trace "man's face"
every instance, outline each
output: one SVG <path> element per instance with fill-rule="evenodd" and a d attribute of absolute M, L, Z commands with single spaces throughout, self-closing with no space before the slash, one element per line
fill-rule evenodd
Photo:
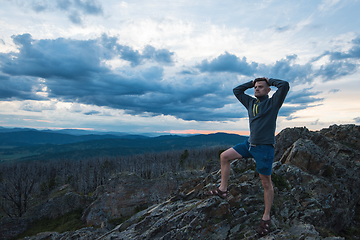
<path fill-rule="evenodd" d="M 254 87 L 255 89 L 255 97 L 259 98 L 260 97 L 267 95 L 271 90 L 267 83 L 264 81 L 259 81 L 257 82 L 256 82 Z"/>

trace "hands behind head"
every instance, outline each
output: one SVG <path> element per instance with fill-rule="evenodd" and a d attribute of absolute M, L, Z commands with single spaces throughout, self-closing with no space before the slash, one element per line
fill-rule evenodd
<path fill-rule="evenodd" d="M 253 83 L 253 86 L 255 86 L 255 83 L 258 81 L 266 81 L 269 86 L 270 86 L 269 79 L 267 77 L 263 77 L 261 78 L 257 78 L 251 82 Z"/>
<path fill-rule="evenodd" d="M 270 87 L 269 80 L 267 77 L 262 77 L 264 78 L 259 78 L 262 79 L 266 80 L 266 81 Z"/>

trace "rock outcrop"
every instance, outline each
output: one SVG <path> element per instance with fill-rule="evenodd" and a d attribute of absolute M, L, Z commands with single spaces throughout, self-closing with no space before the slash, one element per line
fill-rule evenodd
<path fill-rule="evenodd" d="M 351 147 L 359 150 L 360 148 L 360 126 L 352 124 L 348 124 L 350 125 L 333 125 L 328 128 L 325 128 L 320 131 L 321 134 L 338 142 Z"/>
<path fill-rule="evenodd" d="M 37 220 L 42 218 L 53 219 L 71 211 L 88 206 L 94 199 L 90 197 L 81 195 L 73 191 L 69 185 L 65 185 L 53 191 L 49 198 L 37 205 L 31 208 L 26 212 L 22 218 L 5 218 L 1 219 L 0 224 L 0 239 L 10 239 L 20 234 L 30 227 L 33 222 Z"/>
<path fill-rule="evenodd" d="M 264 210 L 263 193 L 261 182 L 255 169 L 254 159 L 241 159 L 232 163 L 229 185 L 229 196 L 225 200 L 215 196 L 211 197 L 203 195 L 204 191 L 217 187 L 220 182 L 220 173 L 219 169 L 210 173 L 204 170 L 214 169 L 212 164 L 203 170 L 186 172 L 181 174 L 169 174 L 158 180 L 144 180 L 133 174 L 120 174 L 114 177 L 109 185 L 99 187 L 94 196 L 94 201 L 89 205 L 84 213 L 83 218 L 87 223 L 94 225 L 103 225 L 103 229 L 87 228 L 65 233 L 43 233 L 25 239 L 37 240 L 44 239 L 200 239 L 257 239 L 256 230 Z M 351 125 L 335 126 L 315 132 L 303 128 L 285 129 L 276 136 L 276 153 L 272 178 L 275 194 L 272 213 L 271 233 L 262 239 L 345 239 L 345 234 L 353 239 L 360 239 L 360 197 L 360 143 L 359 126 Z M 115 227 L 110 224 L 108 220 L 125 216 L 129 218 Z"/>
<path fill-rule="evenodd" d="M 160 178 L 156 179 L 145 180 L 133 173 L 120 173 L 116 175 L 110 180 L 109 184 L 100 187 L 95 191 L 94 196 L 97 199 L 91 203 L 91 205 L 86 208 L 82 219 L 89 225 L 112 227 L 115 227 L 108 223 L 109 220 L 120 218 L 126 218 L 133 215 L 140 210 L 144 209 L 152 205 L 166 200 L 170 194 L 174 192 L 184 181 L 198 172 L 194 171 L 188 171 L 176 174 L 170 173 L 166 174 Z"/>
<path fill-rule="evenodd" d="M 53 192 L 47 200 L 38 205 L 31 209 L 26 213 L 25 217 L 30 218 L 38 219 L 45 218 L 53 219 L 62 215 L 66 213 L 88 205 L 93 202 L 94 198 L 87 196 L 81 195 L 77 193 L 68 185 L 64 185 Z"/>

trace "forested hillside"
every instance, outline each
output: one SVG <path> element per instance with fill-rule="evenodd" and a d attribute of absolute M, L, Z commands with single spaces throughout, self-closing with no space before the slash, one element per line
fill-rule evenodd
<path fill-rule="evenodd" d="M 57 187 L 68 184 L 79 194 L 87 195 L 94 191 L 98 186 L 106 184 L 113 174 L 121 172 L 130 172 L 135 173 L 145 179 L 151 179 L 156 178 L 165 173 L 170 172 L 176 172 L 187 169 L 200 169 L 204 167 L 207 161 L 218 159 L 219 153 L 225 148 L 220 146 L 199 149 L 179 150 L 166 151 L 166 152 L 139 154 L 127 156 L 107 157 L 94 157 L 75 161 L 71 159 L 40 161 L 31 161 L 14 163 L 10 162 L 0 164 L 0 180 L 1 216 L 20 217 L 32 206 L 41 200 L 47 198 L 50 192 Z"/>
<path fill-rule="evenodd" d="M 13 161 L 26 161 L 41 160 L 45 161 L 52 160 L 73 160 L 86 159 L 94 157 L 108 157 L 127 156 L 135 154 L 176 150 L 183 150 L 193 148 L 205 148 L 210 146 L 225 145 L 233 145 L 239 142 L 245 141 L 247 137 L 234 134 L 219 133 L 206 135 L 199 135 L 183 137 L 175 135 L 168 135 L 156 137 L 149 137 L 133 135 L 125 135 L 121 136 L 113 135 L 86 135 L 78 136 L 60 133 L 51 133 L 32 130 L 33 131 L 24 131 L 0 133 L 0 162 Z"/>

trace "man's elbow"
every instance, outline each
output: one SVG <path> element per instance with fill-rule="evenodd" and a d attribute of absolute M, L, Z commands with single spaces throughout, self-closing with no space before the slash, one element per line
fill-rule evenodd
<path fill-rule="evenodd" d="M 289 91 L 290 87 L 290 86 L 289 82 L 285 81 L 286 85 L 285 85 L 288 91 Z"/>
<path fill-rule="evenodd" d="M 288 81 L 286 81 L 282 80 L 281 87 L 288 90 L 290 89 L 290 85 Z"/>
<path fill-rule="evenodd" d="M 235 96 L 239 94 L 239 90 L 236 88 L 234 88 L 233 91 L 233 93 Z"/>

